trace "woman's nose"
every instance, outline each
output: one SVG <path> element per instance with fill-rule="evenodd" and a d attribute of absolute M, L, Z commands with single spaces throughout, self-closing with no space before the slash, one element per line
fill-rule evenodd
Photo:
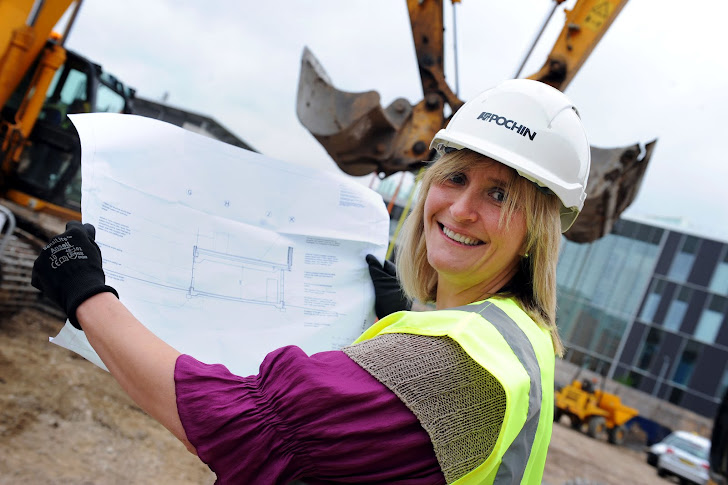
<path fill-rule="evenodd" d="M 469 191 L 464 191 L 458 195 L 458 197 L 451 204 L 450 211 L 455 220 L 462 222 L 475 221 L 478 217 L 477 206 L 477 201 Z"/>

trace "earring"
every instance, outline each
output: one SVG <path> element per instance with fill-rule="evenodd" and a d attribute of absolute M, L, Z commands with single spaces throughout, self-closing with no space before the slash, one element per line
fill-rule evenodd
<path fill-rule="evenodd" d="M 529 257 L 529 253 L 525 253 L 523 256 L 523 258 L 527 258 Z"/>

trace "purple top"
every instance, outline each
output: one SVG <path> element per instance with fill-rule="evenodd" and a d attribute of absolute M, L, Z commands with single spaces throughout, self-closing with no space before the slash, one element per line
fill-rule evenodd
<path fill-rule="evenodd" d="M 177 360 L 174 374 L 178 412 L 188 439 L 196 449 L 199 457 L 217 474 L 217 483 L 285 484 L 299 478 L 311 485 L 335 483 L 444 484 L 445 480 L 437 461 L 429 437 L 411 411 L 388 389 L 340 351 L 321 352 L 308 357 L 299 347 L 287 346 L 272 352 L 264 359 L 258 375 L 242 377 L 231 374 L 225 366 L 204 364 L 187 355 L 181 355 Z"/>

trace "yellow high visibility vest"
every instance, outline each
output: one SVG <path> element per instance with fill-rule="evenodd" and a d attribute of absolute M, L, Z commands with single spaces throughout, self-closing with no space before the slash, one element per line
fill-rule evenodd
<path fill-rule="evenodd" d="M 427 336 L 446 336 L 456 341 L 469 356 L 498 380 L 506 393 L 506 407 L 502 426 L 496 443 L 489 457 L 477 467 L 456 481 L 458 485 L 506 483 L 540 484 L 552 429 L 554 400 L 553 395 L 555 356 L 549 331 L 538 326 L 521 308 L 515 300 L 495 297 L 459 308 L 427 312 L 399 312 L 381 319 L 361 335 L 353 344 L 368 340 L 380 334 L 403 333 Z"/>

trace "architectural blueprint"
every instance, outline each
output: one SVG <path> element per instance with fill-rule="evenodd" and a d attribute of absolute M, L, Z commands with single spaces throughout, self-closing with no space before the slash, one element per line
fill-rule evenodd
<path fill-rule="evenodd" d="M 373 289 L 364 257 L 368 252 L 383 260 L 388 240 L 389 217 L 380 195 L 345 176 L 279 161 L 198 135 L 166 123 L 133 115 L 87 114 L 72 117 L 82 142 L 82 222 L 94 224 L 108 284 L 118 290 L 121 300 L 145 326 L 176 349 L 207 363 L 221 363 L 237 374 L 255 374 L 266 353 L 286 345 L 297 345 L 308 353 L 337 349 L 350 343 L 374 321 Z M 81 333 L 67 323 L 52 342 L 75 351 L 100 366 L 105 367 Z"/>

